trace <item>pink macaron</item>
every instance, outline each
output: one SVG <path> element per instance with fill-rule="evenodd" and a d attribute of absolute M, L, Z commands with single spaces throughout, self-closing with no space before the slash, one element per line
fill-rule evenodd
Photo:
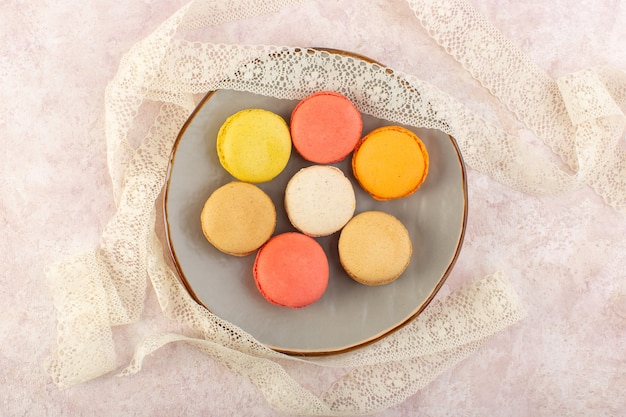
<path fill-rule="evenodd" d="M 259 291 L 266 300 L 273 304 L 293 308 L 301 308 L 309 305 L 321 298 L 327 288 L 329 276 L 329 265 L 327 257 L 322 247 L 315 239 L 298 232 L 287 232 L 272 237 L 257 253 L 253 270 L 254 280 Z"/>
<path fill-rule="evenodd" d="M 299 154 L 306 160 L 320 164 L 328 164 L 338 162 L 346 158 L 354 149 L 361 137 L 362 131 L 362 118 L 361 114 L 351 101 L 340 93 L 329 91 L 321 91 L 304 98 L 294 109 L 291 114 L 290 127 L 293 145 Z"/>

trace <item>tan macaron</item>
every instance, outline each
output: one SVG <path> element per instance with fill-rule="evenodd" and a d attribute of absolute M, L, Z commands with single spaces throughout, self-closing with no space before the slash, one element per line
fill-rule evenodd
<path fill-rule="evenodd" d="M 407 229 L 398 219 L 391 215 L 380 211 L 367 211 L 354 216 L 344 227 L 339 237 L 338 248 L 340 261 L 347 274 L 356 281 L 365 285 L 376 286 L 390 283 L 399 277 L 405 270 L 409 264 L 412 252 L 412 244 Z"/>
<path fill-rule="evenodd" d="M 271 198 L 257 186 L 247 183 L 234 181 L 222 186 L 213 192 L 207 200 L 201 213 L 201 221 L 203 233 L 208 241 L 219 250 L 230 255 L 243 256 L 250 254 L 256 250 L 269 240 L 275 229 L 276 223 L 276 210 Z"/>

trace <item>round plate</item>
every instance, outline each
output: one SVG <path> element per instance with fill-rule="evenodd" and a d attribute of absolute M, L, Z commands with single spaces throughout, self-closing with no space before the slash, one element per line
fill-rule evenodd
<path fill-rule="evenodd" d="M 329 286 L 322 298 L 310 306 L 295 310 L 270 304 L 257 292 L 252 273 L 255 255 L 235 257 L 221 253 L 204 238 L 200 222 L 200 213 L 207 198 L 215 189 L 234 179 L 220 165 L 215 148 L 217 132 L 227 117 L 240 110 L 248 108 L 263 108 L 279 114 L 288 122 L 297 101 L 277 99 L 240 91 L 219 90 L 206 95 L 181 131 L 173 149 L 165 192 L 165 216 L 168 244 L 181 279 L 194 299 L 218 316 L 236 325 L 272 349 L 291 354 L 316 355 L 343 352 L 377 340 L 416 317 L 433 298 L 454 265 L 463 240 L 467 214 L 467 188 L 464 164 L 454 139 L 439 131 L 408 127 L 421 138 L 429 151 L 430 171 L 422 187 L 411 196 L 403 199 L 381 202 L 373 199 L 359 187 L 351 172 L 351 155 L 336 165 L 352 180 L 357 198 L 356 212 L 379 210 L 392 214 L 402 221 L 409 231 L 413 244 L 413 254 L 408 268 L 400 278 L 389 284 L 378 287 L 364 286 L 350 279 L 340 265 L 337 252 L 338 233 L 317 239 L 328 255 L 330 266 Z M 301 168 L 313 164 L 304 160 L 293 150 L 289 164 L 281 174 L 269 183 L 258 184 L 275 202 L 278 218 L 275 234 L 295 230 L 288 221 L 283 204 L 284 190 L 290 177 Z M 391 123 L 364 114 L 363 136 L 375 128 Z"/>

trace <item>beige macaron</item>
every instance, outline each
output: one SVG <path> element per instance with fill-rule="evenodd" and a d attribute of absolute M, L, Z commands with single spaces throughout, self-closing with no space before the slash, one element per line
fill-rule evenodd
<path fill-rule="evenodd" d="M 365 285 L 376 286 L 389 283 L 400 277 L 409 264 L 412 252 L 412 243 L 406 227 L 396 218 L 390 214 L 378 211 L 367 211 L 354 216 L 344 227 L 339 237 L 338 248 L 340 261 L 347 274 L 356 281 Z"/>
<path fill-rule="evenodd" d="M 356 200 L 354 190 L 350 181 L 341 170 L 333 166 L 321 165 L 313 165 L 300 170 L 289 180 L 285 192 L 285 208 L 289 219 L 293 226 L 301 232 L 313 237 L 327 236 L 341 229 L 353 216 L 356 206 Z"/>
<path fill-rule="evenodd" d="M 243 182 L 233 181 L 222 186 L 213 192 L 206 201 L 201 213 L 201 222 L 204 235 L 209 242 L 219 250 L 230 255 L 243 256 L 250 254 L 267 242 L 275 230 L 276 222 L 276 212 L 275 207 L 271 199 L 265 192 L 255 185 Z"/>

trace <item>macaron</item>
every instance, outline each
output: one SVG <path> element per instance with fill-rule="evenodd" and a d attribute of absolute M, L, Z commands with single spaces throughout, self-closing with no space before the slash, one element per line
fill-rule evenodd
<path fill-rule="evenodd" d="M 329 264 L 325 252 L 318 242 L 309 236 L 296 232 L 289 232 L 273 236 L 257 253 L 253 269 L 254 280 L 261 295 L 269 302 L 276 305 L 293 308 L 301 308 L 309 305 L 320 299 L 327 288 L 329 276 Z"/>
<path fill-rule="evenodd" d="M 426 147 L 420 138 L 413 132 L 400 126 L 386 126 L 374 130 L 361 139 L 357 145 L 352 158 L 352 167 L 354 176 L 363 189 L 371 195 L 375 200 L 391 200 L 408 196 L 415 192 L 423 183 L 427 177 L 429 166 L 429 157 Z"/>
<path fill-rule="evenodd" d="M 200 215 L 203 234 L 212 245 L 222 252 L 236 256 L 244 256 L 252 253 L 268 241 L 275 229 L 276 223 L 276 210 L 271 198 L 257 186 L 249 183 L 234 181 L 220 187 L 211 194 L 206 201 Z"/>
<path fill-rule="evenodd" d="M 291 113 L 290 127 L 293 145 L 299 154 L 306 160 L 320 164 L 328 164 L 338 162 L 346 158 L 354 149 L 362 134 L 362 118 L 361 114 L 351 101 L 340 93 L 329 91 L 320 91 L 309 96 L 300 101 Z"/>
<path fill-rule="evenodd" d="M 317 237 L 330 235 L 341 229 L 353 216 L 356 206 L 355 193 L 351 182 L 340 169 L 333 166 L 323 165 L 314 165 L 299 170 L 289 181 L 286 187 L 284 201 L 286 212 L 291 223 L 298 230 L 310 236 Z"/>
<path fill-rule="evenodd" d="M 341 232 L 338 243 L 338 251 L 341 264 L 348 275 L 356 281 L 365 285 L 374 286 L 384 285 L 397 279 L 406 269 L 410 261 L 412 250 L 412 244 L 407 229 L 395 216 L 379 211 L 367 211 L 354 216 L 346 225 Z"/>
<path fill-rule="evenodd" d="M 270 181 L 283 171 L 289 161 L 292 146 L 290 133 L 288 125 L 282 117 L 272 112 L 262 109 L 246 109 L 229 116 L 219 130 L 216 145 L 218 157 L 221 164 L 232 176 L 241 181 L 253 183 L 260 183 Z"/>

